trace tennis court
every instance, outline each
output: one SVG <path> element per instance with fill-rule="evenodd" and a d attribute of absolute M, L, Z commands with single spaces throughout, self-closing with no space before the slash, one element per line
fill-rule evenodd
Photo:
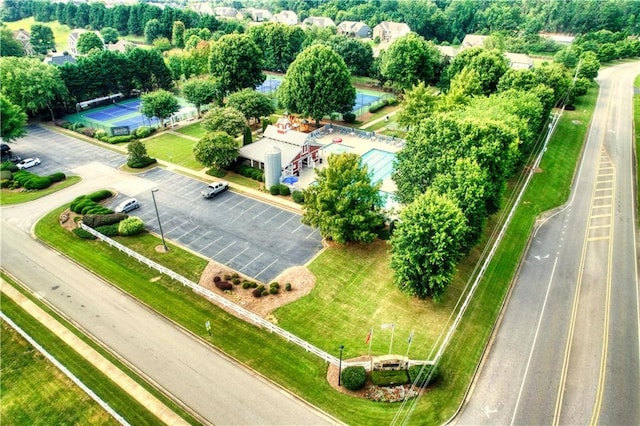
<path fill-rule="evenodd" d="M 267 94 L 271 94 L 275 93 L 275 92 L 281 84 L 283 80 L 270 77 L 266 80 L 260 85 L 255 88 L 255 90 L 261 93 Z"/>

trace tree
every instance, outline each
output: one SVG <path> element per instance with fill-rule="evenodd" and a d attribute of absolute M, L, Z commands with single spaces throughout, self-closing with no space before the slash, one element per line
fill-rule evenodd
<path fill-rule="evenodd" d="M 198 116 L 200 116 L 200 110 L 202 105 L 206 105 L 216 101 L 222 101 L 222 95 L 219 83 L 213 80 L 207 79 L 194 79 L 186 82 L 182 87 L 182 92 L 187 101 L 193 104 L 197 110 Z"/>
<path fill-rule="evenodd" d="M 82 54 L 86 54 L 93 49 L 104 50 L 104 44 L 100 38 L 96 33 L 92 32 L 85 32 L 80 35 L 78 39 L 77 46 L 78 53 Z"/>
<path fill-rule="evenodd" d="M 26 133 L 25 128 L 27 121 L 27 115 L 20 107 L 10 102 L 4 95 L 0 94 L 0 136 L 4 142 L 10 142 L 22 136 Z"/>
<path fill-rule="evenodd" d="M 209 132 L 195 145 L 193 152 L 197 161 L 208 167 L 214 167 L 218 169 L 223 169 L 236 160 L 239 154 L 238 144 L 233 137 L 223 131 Z"/>
<path fill-rule="evenodd" d="M 404 96 L 403 107 L 397 114 L 397 122 L 402 126 L 410 127 L 429 117 L 434 110 L 438 99 L 433 90 L 426 86 L 424 82 L 420 82 L 417 86 L 406 92 Z"/>
<path fill-rule="evenodd" d="M 149 158 L 146 147 L 144 143 L 138 140 L 133 140 L 127 145 L 127 149 L 128 155 L 127 164 L 129 167 L 136 168 L 145 167 L 156 160 Z"/>
<path fill-rule="evenodd" d="M 380 73 L 388 80 L 392 81 L 401 89 L 409 89 L 421 81 L 428 83 L 434 82 L 439 75 L 442 62 L 442 58 L 440 52 L 431 42 L 427 42 L 419 35 L 411 33 L 394 41 L 385 53 L 382 60 Z"/>
<path fill-rule="evenodd" d="M 248 120 L 252 118 L 259 122 L 261 117 L 269 116 L 275 112 L 275 108 L 271 99 L 267 95 L 248 88 L 228 95 L 227 106 L 235 108 L 243 114 Z"/>
<path fill-rule="evenodd" d="M 39 24 L 35 24 L 31 26 L 31 39 L 30 41 L 33 48 L 36 53 L 45 54 L 50 50 L 55 49 L 55 45 L 54 36 L 52 29 L 48 26 Z"/>
<path fill-rule="evenodd" d="M 309 187 L 305 192 L 305 203 L 303 207 L 303 222 L 318 229 L 322 236 L 342 244 L 350 242 L 370 243 L 377 237 L 376 231 L 383 225 L 383 218 L 380 212 L 383 202 L 379 190 L 382 182 L 372 183 L 367 166 L 361 164 L 360 159 L 356 154 L 350 153 L 329 156 L 327 168 L 316 169 L 316 184 Z"/>
<path fill-rule="evenodd" d="M 462 50 L 453 60 L 447 68 L 445 79 L 450 81 L 465 68 L 476 71 L 480 79 L 483 94 L 488 95 L 496 91 L 500 78 L 506 73 L 509 68 L 508 63 L 502 52 L 496 49 L 487 49 L 479 48 L 471 48 Z"/>
<path fill-rule="evenodd" d="M 20 57 L 26 55 L 22 46 L 17 40 L 13 38 L 13 34 L 8 28 L 3 26 L 0 30 L 0 57 L 5 57 L 9 56 Z"/>
<path fill-rule="evenodd" d="M 266 78 L 262 71 L 262 53 L 255 43 L 247 35 L 239 34 L 230 34 L 222 37 L 217 41 L 211 44 L 211 50 L 209 62 L 210 71 L 213 77 L 217 78 L 220 82 L 225 93 L 231 93 L 246 88 L 254 88 L 262 83 Z"/>
<path fill-rule="evenodd" d="M 456 264 L 462 254 L 461 247 L 466 230 L 466 220 L 460 208 L 447 196 L 429 190 L 403 209 L 391 240 L 391 266 L 395 273 L 395 282 L 400 289 L 419 298 L 431 298 L 435 301 L 440 301 L 452 279 Z"/>
<path fill-rule="evenodd" d="M 164 127 L 164 120 L 180 109 L 179 103 L 174 95 L 167 91 L 160 89 L 160 90 L 142 95 L 141 113 L 148 117 L 156 117 L 160 119 L 161 123 L 161 127 Z"/>
<path fill-rule="evenodd" d="M 114 44 L 118 42 L 118 33 L 116 29 L 111 27 L 105 27 L 100 30 L 100 32 L 102 37 L 104 41 L 104 44 Z"/>
<path fill-rule="evenodd" d="M 245 117 L 241 112 L 234 108 L 230 107 L 216 107 L 210 109 L 205 115 L 201 123 L 202 128 L 209 132 L 216 132 L 221 131 L 225 132 L 233 138 L 235 138 L 242 134 L 247 126 Z"/>
<path fill-rule="evenodd" d="M 153 49 L 147 50 L 139 48 L 133 48 L 126 54 L 130 62 L 129 76 L 136 88 L 146 92 L 161 89 L 169 90 L 173 85 L 173 81 L 171 78 L 171 73 L 163 59 L 161 53 Z"/>
<path fill-rule="evenodd" d="M 324 45 L 313 45 L 301 52 L 288 69 L 283 82 L 277 92 L 278 100 L 284 108 L 314 119 L 318 123 L 324 116 L 334 112 L 345 114 L 350 112 L 355 104 L 356 91 L 351 82 L 350 74 L 343 59 L 328 46 Z"/>
<path fill-rule="evenodd" d="M 297 55 L 301 51 L 305 36 L 304 31 L 298 26 L 292 26 L 276 23 L 265 23 L 267 24 L 253 26 L 249 27 L 247 33 L 258 47 L 262 50 L 264 57 L 264 69 L 279 72 L 284 72 L 295 59 Z"/>
<path fill-rule="evenodd" d="M 144 34 L 147 44 L 152 44 L 155 39 L 159 37 L 163 36 L 162 27 L 158 19 L 151 19 L 145 24 L 144 29 Z"/>
<path fill-rule="evenodd" d="M 578 77 L 583 77 L 589 80 L 593 80 L 597 77 L 600 66 L 600 62 L 597 56 L 594 52 L 587 51 L 580 55 L 580 67 L 578 73 Z"/>
<path fill-rule="evenodd" d="M 365 76 L 369 75 L 373 61 L 373 50 L 370 44 L 361 41 L 354 38 L 345 37 L 344 35 L 335 35 L 330 38 L 329 43 L 332 47 L 344 60 L 347 67 L 352 75 Z"/>
<path fill-rule="evenodd" d="M 50 111 L 52 122 L 55 118 L 53 110 L 54 101 L 64 99 L 69 95 L 63 82 L 58 68 L 46 64 L 35 58 L 19 57 L 8 57 L 0 59 L 0 80 L 2 84 L 0 88 L 0 93 L 6 96 L 9 101 L 18 106 L 28 114 L 35 114 L 46 108 Z"/>
<path fill-rule="evenodd" d="M 185 24 L 180 21 L 173 22 L 172 37 L 172 44 L 179 48 L 184 48 L 185 39 L 184 38 L 185 28 Z"/>

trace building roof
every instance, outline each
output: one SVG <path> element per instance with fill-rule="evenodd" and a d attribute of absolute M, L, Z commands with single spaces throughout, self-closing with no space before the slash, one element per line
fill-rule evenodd
<path fill-rule="evenodd" d="M 244 13 L 250 16 L 253 21 L 258 22 L 266 21 L 271 20 L 272 16 L 271 12 L 265 9 L 260 9 L 249 7 L 251 8 L 242 9 Z"/>
<path fill-rule="evenodd" d="M 53 65 L 60 66 L 66 63 L 70 63 L 74 64 L 77 62 L 76 59 L 67 52 L 62 52 L 64 53 L 45 57 L 44 63 Z"/>
<path fill-rule="evenodd" d="M 457 49 L 451 46 L 448 46 L 436 45 L 436 47 L 442 54 L 444 56 L 448 58 L 453 58 L 457 55 L 458 51 Z"/>
<path fill-rule="evenodd" d="M 281 155 L 281 167 L 284 169 L 299 155 L 309 136 L 305 133 L 300 132 L 293 130 L 282 132 L 276 126 L 270 125 L 265 129 L 263 138 L 255 142 L 240 148 L 240 156 L 252 160 L 264 163 L 266 160 L 266 155 L 271 152 L 273 147 L 279 148 Z"/>
<path fill-rule="evenodd" d="M 349 34 L 354 34 L 358 33 L 361 29 L 366 28 L 368 32 L 372 29 L 368 25 L 363 22 L 353 21 L 342 21 L 337 27 L 338 32 Z"/>
<path fill-rule="evenodd" d="M 214 9 L 215 15 L 218 16 L 222 17 L 233 18 L 237 17 L 238 13 L 237 9 L 230 7 L 219 6 Z"/>
<path fill-rule="evenodd" d="M 386 31 L 394 35 L 398 36 L 402 36 L 407 34 L 411 32 L 410 27 L 405 23 L 401 23 L 388 21 L 384 21 L 374 27 L 374 29 Z"/>
<path fill-rule="evenodd" d="M 285 10 L 273 15 L 270 21 L 291 25 L 296 25 L 298 22 L 298 17 L 296 13 L 292 11 L 288 10 Z"/>
<path fill-rule="evenodd" d="M 306 18 L 303 22 L 303 24 L 310 25 L 314 25 L 325 28 L 328 27 L 335 27 L 335 23 L 334 22 L 331 18 L 325 17 L 319 16 L 321 17 L 310 17 Z"/>
<path fill-rule="evenodd" d="M 467 34 L 464 38 L 461 44 L 461 49 L 473 47 L 483 47 L 484 43 L 488 36 L 471 34 Z"/>
<path fill-rule="evenodd" d="M 14 39 L 15 38 L 19 40 L 21 39 L 23 40 L 27 40 L 31 38 L 31 36 L 29 32 L 21 28 L 13 32 Z"/>
<path fill-rule="evenodd" d="M 507 52 L 503 54 L 509 61 L 511 68 L 519 69 L 520 68 L 528 69 L 533 68 L 534 63 L 532 58 L 525 54 L 515 53 L 511 53 Z"/>
<path fill-rule="evenodd" d="M 134 46 L 134 44 L 126 40 L 122 39 L 120 39 L 115 43 L 111 43 L 105 44 L 105 49 L 111 51 L 115 51 L 123 53 L 125 53 L 128 46 Z"/>

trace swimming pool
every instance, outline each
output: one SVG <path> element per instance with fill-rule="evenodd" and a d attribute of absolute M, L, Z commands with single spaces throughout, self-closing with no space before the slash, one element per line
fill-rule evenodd
<path fill-rule="evenodd" d="M 364 154 L 361 158 L 361 162 L 367 165 L 369 173 L 372 178 L 372 183 L 374 183 L 389 178 L 393 171 L 393 162 L 396 154 L 378 149 L 371 149 Z"/>

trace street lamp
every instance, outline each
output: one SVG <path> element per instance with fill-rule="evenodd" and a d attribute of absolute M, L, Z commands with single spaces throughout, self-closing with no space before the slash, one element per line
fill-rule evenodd
<path fill-rule="evenodd" d="M 157 217 L 159 227 L 161 235 L 161 237 L 165 253 L 167 250 L 168 252 L 168 248 L 165 242 L 165 241 L 161 224 L 158 210 L 155 197 L 155 192 L 160 191 L 158 190 L 160 189 L 156 188 L 151 190 L 154 206 Z"/>
<path fill-rule="evenodd" d="M 342 357 L 343 353 L 344 345 L 340 345 L 339 348 L 340 352 L 339 361 L 339 367 L 338 382 L 338 386 L 341 386 L 341 369 Z"/>

